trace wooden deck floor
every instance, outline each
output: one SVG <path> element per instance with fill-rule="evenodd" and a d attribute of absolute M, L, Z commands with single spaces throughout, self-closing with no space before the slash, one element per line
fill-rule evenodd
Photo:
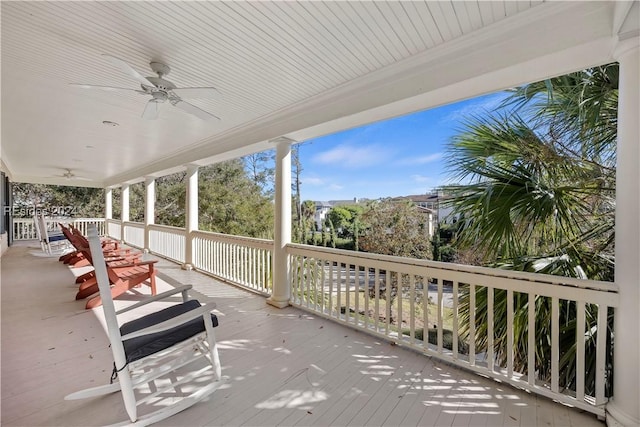
<path fill-rule="evenodd" d="M 224 375 L 230 377 L 229 383 L 207 400 L 159 424 L 178 426 L 224 425 L 283 426 L 433 426 L 603 426 L 594 416 L 453 367 L 354 330 L 294 308 L 279 310 L 267 305 L 262 297 L 219 282 L 196 272 L 183 271 L 175 263 L 159 261 L 159 293 L 172 285 L 192 283 L 200 300 L 215 300 L 221 325 L 216 329 Z M 1 309 L 1 425 L 6 426 L 78 426 L 108 424 L 126 420 L 120 394 L 80 401 L 63 401 L 65 394 L 108 382 L 113 362 L 101 321 L 101 310 L 84 311 L 84 302 L 73 301 L 76 289 L 73 273 L 54 258 L 38 256 L 39 248 L 19 245 L 10 249 L 2 258 Z M 120 306 L 140 299 L 140 294 L 132 293 L 117 301 Z"/>

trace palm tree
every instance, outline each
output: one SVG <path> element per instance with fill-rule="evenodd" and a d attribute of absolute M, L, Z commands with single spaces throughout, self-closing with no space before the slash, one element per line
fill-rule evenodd
<path fill-rule="evenodd" d="M 618 83 L 618 65 L 611 64 L 528 85 L 514 89 L 496 113 L 470 118 L 447 147 L 448 166 L 460 184 L 444 188 L 453 198 L 451 204 L 462 223 L 455 243 L 458 248 L 473 248 L 483 254 L 484 263 L 495 267 L 590 279 L 613 280 L 613 227 L 615 202 L 615 159 Z M 575 382 L 575 306 L 565 301 L 561 308 L 561 385 L 572 388 Z M 541 378 L 548 379 L 550 362 L 550 302 L 548 298 L 536 297 L 537 335 L 536 370 Z M 527 295 L 516 294 L 514 300 L 514 367 L 524 373 L 527 365 Z M 494 304 L 496 359 L 504 367 L 506 352 L 506 292 L 496 292 Z M 486 288 L 479 288 L 476 295 L 477 324 L 475 340 L 479 349 L 486 349 Z M 592 391 L 593 384 L 589 380 L 595 372 L 589 358 L 595 359 L 595 334 L 587 347 L 587 392 Z M 462 294 L 461 307 L 462 324 L 469 326 L 469 297 Z M 587 306 L 587 322 L 590 329 L 597 309 Z"/>

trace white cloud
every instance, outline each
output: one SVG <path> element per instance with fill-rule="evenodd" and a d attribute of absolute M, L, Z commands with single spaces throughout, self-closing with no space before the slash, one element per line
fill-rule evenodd
<path fill-rule="evenodd" d="M 486 112 L 495 110 L 508 95 L 506 92 L 499 92 L 494 94 L 485 96 L 478 100 L 469 103 L 458 109 L 452 111 L 440 121 L 444 122 L 458 122 L 466 120 L 475 115 L 482 115 Z"/>
<path fill-rule="evenodd" d="M 426 183 L 435 181 L 430 177 L 417 174 L 413 174 L 415 175 L 411 175 L 411 179 L 416 182 L 419 183 Z"/>
<path fill-rule="evenodd" d="M 341 144 L 327 151 L 320 153 L 313 157 L 312 161 L 316 163 L 327 164 L 349 168 L 362 168 L 371 166 L 382 163 L 388 160 L 391 154 L 391 150 L 379 144 L 374 144 L 366 146 L 353 146 L 346 144 Z"/>
<path fill-rule="evenodd" d="M 324 180 L 320 178 L 310 177 L 304 177 L 301 179 L 301 183 L 304 184 L 314 186 L 320 186 L 325 184 Z"/>
<path fill-rule="evenodd" d="M 435 153 L 423 156 L 406 158 L 399 160 L 397 163 L 401 165 L 418 165 L 432 163 L 442 159 L 444 153 L 440 152 Z"/>
<path fill-rule="evenodd" d="M 337 191 L 341 190 L 345 187 L 338 184 L 331 184 L 328 188 L 330 189 L 328 190 Z"/>

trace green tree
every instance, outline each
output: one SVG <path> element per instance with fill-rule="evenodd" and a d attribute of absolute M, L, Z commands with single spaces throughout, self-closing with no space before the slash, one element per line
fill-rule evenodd
<path fill-rule="evenodd" d="M 359 241 L 361 249 L 367 252 L 422 259 L 431 259 L 431 247 L 428 232 L 428 217 L 420 212 L 412 202 L 398 202 L 387 199 L 370 203 L 364 211 L 361 218 L 363 226 Z"/>
<path fill-rule="evenodd" d="M 516 88 L 506 101 L 501 112 L 471 118 L 451 141 L 447 149 L 448 167 L 462 184 L 444 188 L 453 198 L 454 211 L 463 218 L 455 244 L 460 248 L 474 248 L 483 255 L 483 263 L 502 268 L 590 279 L 612 280 L 614 267 L 613 248 L 613 229 L 615 198 L 615 155 L 618 87 L 618 68 L 616 63 Z M 516 294 L 514 304 L 514 367 L 523 372 L 527 363 L 527 307 L 530 302 L 536 304 L 536 369 L 542 379 L 548 379 L 550 372 L 550 300 L 538 296 L 535 301 L 528 301 L 526 295 Z M 561 337 L 561 386 L 572 388 L 575 383 L 575 340 L 566 342 L 562 337 L 575 337 L 575 306 L 563 300 L 560 311 Z M 497 292 L 495 296 L 496 356 L 499 363 L 506 363 L 506 311 L 506 292 Z M 476 295 L 477 325 L 476 344 L 480 351 L 486 350 L 486 289 L 479 288 Z M 593 392 L 595 369 L 595 335 L 591 335 L 586 351 L 587 392 Z M 460 311 L 463 325 L 467 325 L 470 316 L 468 294 L 462 296 Z M 594 328 L 595 307 L 587 306 L 587 328 Z M 461 332 L 468 335 L 468 327 Z"/>
<path fill-rule="evenodd" d="M 14 217 L 32 217 L 35 209 L 40 209 L 47 216 L 94 217 L 104 217 L 104 190 L 97 188 L 78 187 L 23 183 L 12 183 L 13 194 Z"/>
<path fill-rule="evenodd" d="M 331 209 L 327 214 L 327 222 L 330 221 L 336 231 L 348 230 L 352 220 L 352 216 L 351 212 L 344 207 L 336 206 Z"/>
<path fill-rule="evenodd" d="M 304 242 L 304 230 L 301 199 L 301 174 L 303 169 L 301 164 L 299 152 L 301 144 L 292 145 L 291 152 L 292 174 L 292 187 L 293 231 L 292 235 L 294 241 L 300 243 Z"/>
<path fill-rule="evenodd" d="M 274 150 L 269 150 L 267 151 L 261 152 L 248 155 L 242 158 L 249 177 L 255 184 L 262 188 L 263 193 L 267 196 L 272 197 L 274 193 L 274 173 L 275 169 L 274 164 L 275 158 L 275 154 Z"/>
<path fill-rule="evenodd" d="M 236 159 L 203 167 L 199 170 L 199 197 L 200 209 L 199 226 L 201 230 L 253 237 L 273 238 L 274 213 L 271 198 L 263 193 L 262 187 L 249 176 L 241 159 Z"/>

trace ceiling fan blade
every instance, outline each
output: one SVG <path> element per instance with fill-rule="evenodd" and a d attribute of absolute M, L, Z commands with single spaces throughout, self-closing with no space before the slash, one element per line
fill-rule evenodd
<path fill-rule="evenodd" d="M 152 100 L 148 101 L 143 112 L 142 117 L 143 119 L 150 120 L 154 120 L 158 117 L 161 105 L 161 103 L 157 102 L 152 99 Z"/>
<path fill-rule="evenodd" d="M 217 98 L 222 97 L 220 93 L 216 88 L 210 87 L 190 87 L 186 88 L 177 88 L 172 90 L 175 94 L 183 98 Z"/>
<path fill-rule="evenodd" d="M 139 73 L 128 64 L 124 61 L 111 55 L 103 54 L 102 56 L 108 60 L 114 65 L 121 69 L 124 72 L 139 81 L 141 84 L 152 87 L 155 87 L 155 85 Z"/>
<path fill-rule="evenodd" d="M 96 89 L 108 91 L 132 91 L 137 92 L 141 94 L 147 94 L 143 91 L 134 89 L 117 87 L 105 86 L 94 85 L 84 84 L 79 84 L 71 83 L 70 85 L 72 86 L 81 88 L 86 89 Z"/>
<path fill-rule="evenodd" d="M 218 117 L 195 106 L 191 104 L 181 100 L 176 100 L 178 101 L 172 102 L 173 105 L 181 109 L 186 112 L 196 116 L 201 119 L 206 121 L 221 120 Z"/>

